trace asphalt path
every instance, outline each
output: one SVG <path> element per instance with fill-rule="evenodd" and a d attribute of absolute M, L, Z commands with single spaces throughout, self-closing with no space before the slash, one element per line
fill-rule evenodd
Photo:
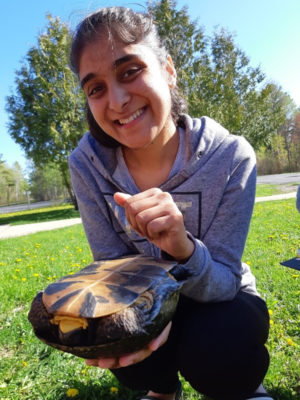
<path fill-rule="evenodd" d="M 295 172 L 297 173 L 292 173 L 278 174 L 270 175 L 258 176 L 257 181 L 258 184 L 275 184 L 281 185 L 296 184 L 300 185 L 300 172 Z"/>

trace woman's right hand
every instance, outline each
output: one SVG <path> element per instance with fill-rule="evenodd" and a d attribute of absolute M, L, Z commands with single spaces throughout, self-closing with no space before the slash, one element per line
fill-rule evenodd
<path fill-rule="evenodd" d="M 180 262 L 189 258 L 194 250 L 194 242 L 188 238 L 184 223 L 183 216 L 172 197 L 168 192 L 164 192 L 158 188 L 152 188 L 131 196 L 128 194 L 118 192 L 114 194 L 114 199 L 120 206 L 124 207 L 127 219 L 131 226 L 134 230 L 171 256 L 176 260 Z"/>

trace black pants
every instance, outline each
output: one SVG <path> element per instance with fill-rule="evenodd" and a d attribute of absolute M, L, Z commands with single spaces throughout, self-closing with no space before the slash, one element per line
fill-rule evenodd
<path fill-rule="evenodd" d="M 169 393 L 174 392 L 178 382 L 178 371 L 188 381 L 195 390 L 217 400 L 243 400 L 253 393 L 262 381 L 267 371 L 269 363 L 269 355 L 264 345 L 268 337 L 269 325 L 269 317 L 267 308 L 264 301 L 258 297 L 240 291 L 234 300 L 226 302 L 212 303 L 199 303 L 181 296 L 173 322 L 172 328 L 167 342 L 149 357 L 143 361 L 132 366 L 112 370 L 113 374 L 126 386 L 134 390 L 152 390 L 159 393 Z"/>

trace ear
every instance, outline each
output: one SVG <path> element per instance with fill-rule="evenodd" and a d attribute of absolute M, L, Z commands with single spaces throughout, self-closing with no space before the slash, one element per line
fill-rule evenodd
<path fill-rule="evenodd" d="M 170 89 L 172 89 L 176 86 L 177 76 L 176 70 L 171 56 L 169 55 L 168 54 L 166 63 L 165 68 L 167 75 L 168 84 Z"/>

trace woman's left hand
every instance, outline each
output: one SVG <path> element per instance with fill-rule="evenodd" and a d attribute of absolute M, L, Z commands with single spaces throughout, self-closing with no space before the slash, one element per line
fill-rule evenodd
<path fill-rule="evenodd" d="M 172 322 L 169 322 L 168 324 L 157 338 L 153 339 L 145 348 L 136 352 L 124 355 L 118 358 L 110 358 L 88 359 L 86 360 L 86 364 L 90 366 L 96 366 L 102 368 L 115 369 L 132 365 L 136 363 L 140 362 L 151 355 L 153 351 L 155 351 L 167 341 L 171 327 Z"/>
<path fill-rule="evenodd" d="M 184 224 L 183 216 L 170 194 L 157 188 L 152 188 L 135 195 L 130 195 L 118 192 L 114 194 L 114 199 L 120 206 L 124 207 L 127 219 L 134 230 L 178 261 L 182 261 L 188 259 L 194 251 L 194 243 L 188 238 Z"/>

